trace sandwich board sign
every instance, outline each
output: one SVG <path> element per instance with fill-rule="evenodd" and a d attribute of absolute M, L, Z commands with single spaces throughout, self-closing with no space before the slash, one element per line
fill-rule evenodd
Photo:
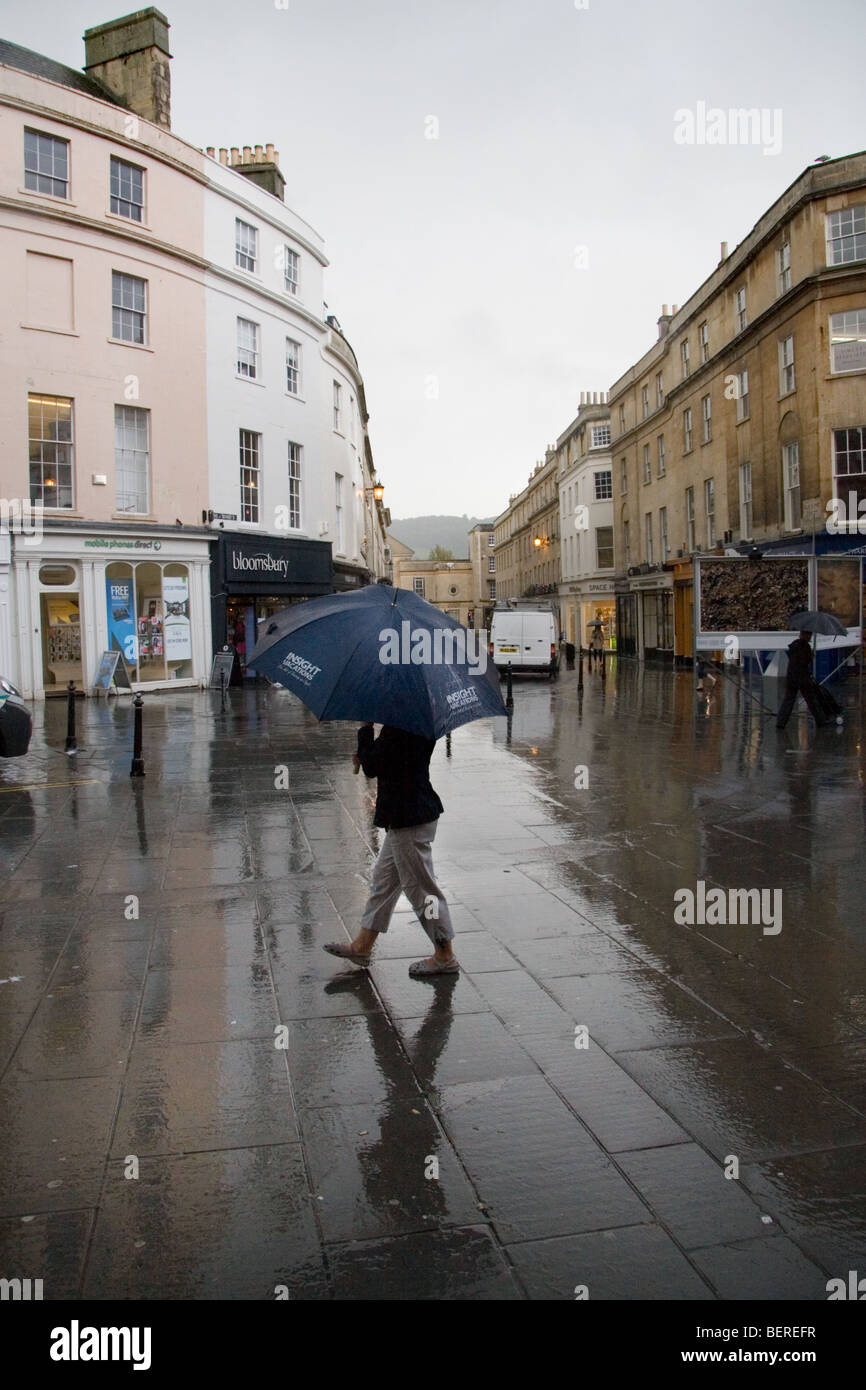
<path fill-rule="evenodd" d="M 235 649 L 228 647 L 218 652 L 214 655 L 210 682 L 210 686 L 220 688 L 224 682 L 227 687 L 230 683 L 231 675 L 235 660 Z"/>
<path fill-rule="evenodd" d="M 98 691 L 103 689 L 108 695 L 113 687 L 114 691 L 125 690 L 131 693 L 132 689 L 128 671 L 122 653 L 116 649 L 103 652 L 93 683 L 94 688 Z"/>

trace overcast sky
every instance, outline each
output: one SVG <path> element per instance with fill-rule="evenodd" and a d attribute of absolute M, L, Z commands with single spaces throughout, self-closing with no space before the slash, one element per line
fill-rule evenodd
<path fill-rule="evenodd" d="M 273 143 L 280 152 L 288 204 L 324 235 L 329 262 L 325 297 L 358 355 L 366 385 L 374 457 L 393 516 L 440 513 L 495 515 L 576 413 L 580 390 L 604 390 L 653 344 L 662 302 L 682 304 L 716 266 L 722 239 L 733 249 L 767 208 L 817 155 L 837 156 L 866 148 L 866 3 L 855 0 L 577 0 L 485 0 L 165 0 L 172 50 L 173 132 L 198 147 Z M 29 0 L 27 7 L 1 2 L 3 36 L 79 68 L 84 62 L 82 31 L 135 8 L 108 0 Z M 767 145 L 682 145 L 674 140 L 676 110 L 696 111 L 699 101 L 711 108 L 767 108 Z"/>

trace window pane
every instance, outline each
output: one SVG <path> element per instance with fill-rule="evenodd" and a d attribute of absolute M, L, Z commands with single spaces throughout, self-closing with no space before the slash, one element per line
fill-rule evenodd
<path fill-rule="evenodd" d="M 110 212 L 139 222 L 143 220 L 144 188 L 144 171 L 113 156 L 110 161 Z"/>
<path fill-rule="evenodd" d="M 146 514 L 148 508 L 149 453 L 148 436 L 148 410 L 125 406 L 115 406 L 115 450 L 116 506 L 119 512 Z"/>
<path fill-rule="evenodd" d="M 25 131 L 25 188 L 38 192 L 66 198 L 68 194 L 68 141 L 31 131 Z"/>
<path fill-rule="evenodd" d="M 29 436 L 28 447 L 30 500 L 54 508 L 72 506 L 73 459 L 72 448 L 72 403 L 70 399 L 32 394 L 28 398 L 28 420 Z"/>

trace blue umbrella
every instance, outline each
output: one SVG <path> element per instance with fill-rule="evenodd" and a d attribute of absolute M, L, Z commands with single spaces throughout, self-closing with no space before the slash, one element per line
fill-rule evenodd
<path fill-rule="evenodd" d="M 472 719 L 506 715 L 497 674 L 489 662 L 481 633 L 468 631 L 455 620 L 410 591 L 377 584 L 352 593 L 329 595 L 288 607 L 268 622 L 247 663 L 298 696 L 320 720 L 344 720 L 381 723 L 435 740 Z"/>

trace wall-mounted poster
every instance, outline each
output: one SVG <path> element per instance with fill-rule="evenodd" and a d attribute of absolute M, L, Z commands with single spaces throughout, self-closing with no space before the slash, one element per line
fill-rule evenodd
<path fill-rule="evenodd" d="M 717 561 L 700 560 L 700 632 L 735 633 L 787 631 L 790 617 L 794 612 L 809 608 L 809 556 L 788 558 L 734 559 Z"/>
<path fill-rule="evenodd" d="M 134 665 L 138 659 L 134 610 L 131 577 L 121 579 L 106 577 L 106 591 L 108 630 L 111 648 L 121 651 L 126 661 Z"/>
<path fill-rule="evenodd" d="M 163 574 L 163 596 L 165 607 L 164 634 L 165 642 L 165 654 L 168 661 L 188 660 L 192 657 L 189 611 L 189 583 L 187 575 L 173 575 Z"/>
<path fill-rule="evenodd" d="M 830 613 L 839 618 L 848 628 L 859 627 L 861 622 L 860 603 L 860 578 L 861 558 L 821 556 L 817 562 L 817 606 L 819 610 Z"/>

